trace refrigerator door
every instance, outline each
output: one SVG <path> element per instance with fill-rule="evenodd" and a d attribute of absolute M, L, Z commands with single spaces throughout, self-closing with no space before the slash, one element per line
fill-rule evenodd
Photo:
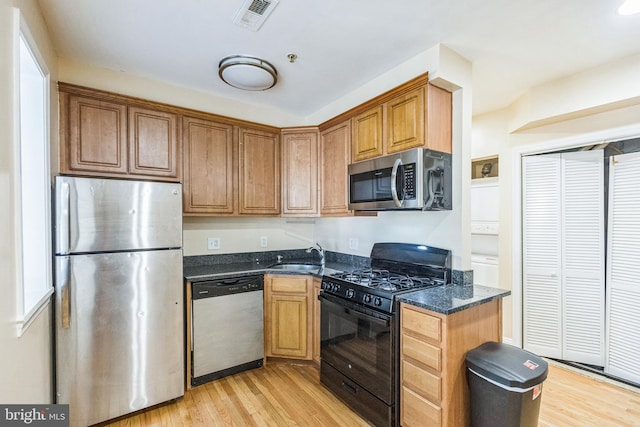
<path fill-rule="evenodd" d="M 159 250 L 151 251 L 61 256 L 56 257 L 56 268 L 59 273 L 56 278 L 56 376 L 57 402 L 70 404 L 71 426 L 88 426 L 182 396 L 184 392 L 184 358 L 182 250 Z"/>
<path fill-rule="evenodd" d="M 182 197 L 181 184 L 156 182 L 56 176 L 56 254 L 88 253 L 163 248 L 182 248 Z"/>

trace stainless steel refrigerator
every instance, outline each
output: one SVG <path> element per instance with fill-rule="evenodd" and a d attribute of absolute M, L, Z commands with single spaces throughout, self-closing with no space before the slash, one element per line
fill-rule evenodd
<path fill-rule="evenodd" d="M 56 289 L 55 318 L 55 359 L 57 403 L 69 403 L 71 426 L 88 426 L 182 396 L 184 391 L 183 287 L 182 264 L 182 213 L 181 184 L 58 176 L 55 180 L 55 274 Z"/>

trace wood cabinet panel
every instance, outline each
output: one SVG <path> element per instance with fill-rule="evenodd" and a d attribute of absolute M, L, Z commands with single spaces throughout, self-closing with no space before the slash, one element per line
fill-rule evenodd
<path fill-rule="evenodd" d="M 439 427 L 443 425 L 442 422 L 441 408 L 406 387 L 402 387 L 401 394 L 401 425 L 404 427 L 419 427 L 428 426 Z"/>
<path fill-rule="evenodd" d="M 232 214 L 237 212 L 235 191 L 237 179 L 237 171 L 234 160 L 233 125 L 225 124 L 196 118 L 184 117 L 183 122 L 184 166 L 184 181 L 183 186 L 184 204 L 183 208 L 185 213 Z"/>
<path fill-rule="evenodd" d="M 178 136 L 179 123 L 176 114 L 137 107 L 128 107 L 129 144 L 129 173 L 135 174 L 160 176 L 179 179 L 180 140 Z"/>
<path fill-rule="evenodd" d="M 267 356 L 276 357 L 282 357 L 309 360 L 313 357 L 312 352 L 313 326 L 311 317 L 314 309 L 312 302 L 313 288 L 311 276 L 281 275 L 265 275 L 265 352 Z"/>
<path fill-rule="evenodd" d="M 274 294 L 271 298 L 271 355 L 275 356 L 302 357 L 306 357 L 307 353 L 307 336 L 306 329 L 308 297 L 304 296 L 278 295 Z"/>
<path fill-rule="evenodd" d="M 239 128 L 239 213 L 245 215 L 279 215 L 281 211 L 280 207 L 281 201 L 280 146 L 279 135 L 271 133 L 247 128 Z"/>
<path fill-rule="evenodd" d="M 402 365 L 404 384 L 408 387 L 429 398 L 432 402 L 439 403 L 441 399 L 441 379 L 439 375 L 435 375 L 410 362 L 411 361 L 403 360 Z"/>
<path fill-rule="evenodd" d="M 352 161 L 355 162 L 371 158 L 380 156 L 384 153 L 383 138 L 383 107 L 380 105 L 362 113 L 352 119 Z"/>
<path fill-rule="evenodd" d="M 468 426 L 470 421 L 469 394 L 466 378 L 465 356 L 468 351 L 487 341 L 501 341 L 501 300 L 495 300 L 448 315 L 444 315 L 406 304 L 401 304 L 401 398 L 401 421 L 403 426 L 428 425 L 420 422 L 419 413 L 429 417 L 434 414 L 439 414 L 433 421 L 436 425 L 451 427 Z M 435 346 L 440 350 L 439 369 L 432 363 Z M 439 325 L 440 333 L 434 333 L 435 325 Z M 440 340 L 435 340 L 436 335 Z"/>
<path fill-rule="evenodd" d="M 407 357 L 411 358 L 424 364 L 432 368 L 437 371 L 440 371 L 442 367 L 442 357 L 440 348 L 429 343 L 427 343 L 408 334 L 406 334 L 403 339 L 402 344 L 402 354 Z"/>
<path fill-rule="evenodd" d="M 403 323 L 403 329 L 432 339 L 439 342 L 441 339 L 441 321 L 439 318 L 421 313 L 412 309 L 406 308 L 402 309 Z"/>
<path fill-rule="evenodd" d="M 424 88 L 421 87 L 390 100 L 386 105 L 387 124 L 386 131 L 386 153 L 393 153 L 409 149 L 423 146 L 425 139 L 425 103 Z"/>
<path fill-rule="evenodd" d="M 62 172 L 100 172 L 120 174 L 127 174 L 128 170 L 127 157 L 127 122 L 126 105 L 113 102 L 103 101 L 94 98 L 70 95 L 68 99 L 68 151 L 61 166 Z M 61 121 L 65 120 L 65 109 L 61 107 Z"/>
<path fill-rule="evenodd" d="M 318 216 L 318 132 L 315 128 L 307 131 L 293 133 L 283 132 L 282 139 L 283 151 L 283 216 Z"/>
<path fill-rule="evenodd" d="M 275 293 L 297 293 L 306 294 L 308 285 L 308 278 L 305 276 L 296 276 L 292 275 L 287 277 L 273 277 L 271 283 L 271 291 Z"/>
<path fill-rule="evenodd" d="M 320 137 L 320 181 L 321 185 L 320 212 L 322 216 L 343 216 L 349 214 L 348 203 L 348 175 L 347 171 L 351 156 L 351 121 L 347 120 L 342 123 L 336 125 L 323 131 Z"/>
<path fill-rule="evenodd" d="M 452 94 L 443 89 L 430 84 L 427 87 L 427 107 L 426 111 L 427 119 L 427 126 L 426 147 L 434 150 L 448 153 L 452 153 Z"/>

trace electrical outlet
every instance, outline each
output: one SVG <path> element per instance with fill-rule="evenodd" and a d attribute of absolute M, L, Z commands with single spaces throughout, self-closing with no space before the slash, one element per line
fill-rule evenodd
<path fill-rule="evenodd" d="M 349 249 L 357 250 L 359 245 L 358 239 L 356 238 L 349 238 Z"/>
<path fill-rule="evenodd" d="M 260 239 L 260 247 L 267 247 L 268 245 L 268 240 L 267 236 L 261 236 Z"/>
<path fill-rule="evenodd" d="M 207 246 L 208 250 L 216 250 L 220 249 L 220 238 L 216 237 L 209 237 L 207 241 Z"/>

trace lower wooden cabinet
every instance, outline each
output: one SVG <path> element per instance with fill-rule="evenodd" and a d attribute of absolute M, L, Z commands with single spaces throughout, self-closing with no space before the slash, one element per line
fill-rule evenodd
<path fill-rule="evenodd" d="M 403 303 L 400 310 L 401 333 L 400 344 L 401 395 L 400 399 L 401 425 L 405 427 L 426 426 L 464 427 L 470 424 L 469 394 L 466 379 L 465 355 L 468 351 L 487 341 L 501 341 L 501 300 L 496 300 L 449 315 L 441 314 Z"/>
<path fill-rule="evenodd" d="M 309 276 L 297 275 L 265 275 L 265 356 L 292 358 L 308 360 L 312 359 L 312 317 L 313 310 L 312 299 L 313 291 L 312 282 L 313 278 Z"/>

